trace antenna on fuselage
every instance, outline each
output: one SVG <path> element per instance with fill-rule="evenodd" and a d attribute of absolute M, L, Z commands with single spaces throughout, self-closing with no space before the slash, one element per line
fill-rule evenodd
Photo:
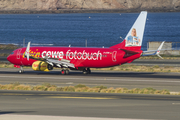
<path fill-rule="evenodd" d="M 120 35 L 120 39 L 125 40 L 121 37 Z"/>

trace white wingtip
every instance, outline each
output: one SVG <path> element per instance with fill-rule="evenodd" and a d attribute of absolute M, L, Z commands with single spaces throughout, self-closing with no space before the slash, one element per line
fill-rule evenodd
<path fill-rule="evenodd" d="M 28 61 L 29 61 L 29 54 L 30 46 L 31 42 L 28 42 L 27 49 L 26 47 L 25 55 Z"/>

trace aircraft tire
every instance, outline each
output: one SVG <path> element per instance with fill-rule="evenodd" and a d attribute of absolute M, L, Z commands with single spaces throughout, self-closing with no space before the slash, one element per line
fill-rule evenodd
<path fill-rule="evenodd" d="M 90 68 L 87 68 L 87 73 L 90 74 L 91 74 L 91 72 Z"/>
<path fill-rule="evenodd" d="M 69 73 L 69 70 L 64 70 L 66 71 L 66 75 L 70 74 Z"/>
<path fill-rule="evenodd" d="M 91 72 L 90 68 L 85 69 L 83 70 L 83 74 L 90 74 Z"/>
<path fill-rule="evenodd" d="M 87 71 L 83 71 L 84 76 L 86 74 L 88 74 Z"/>
<path fill-rule="evenodd" d="M 66 70 L 61 70 L 61 74 L 64 75 L 66 75 Z"/>
<path fill-rule="evenodd" d="M 24 71 L 23 70 L 19 70 L 19 72 L 21 75 Z"/>

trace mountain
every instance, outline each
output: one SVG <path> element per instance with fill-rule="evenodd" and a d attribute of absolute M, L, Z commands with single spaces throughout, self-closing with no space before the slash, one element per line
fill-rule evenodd
<path fill-rule="evenodd" d="M 155 10 L 162 11 L 180 11 L 180 0 L 0 0 L 0 11 L 5 11 L 3 12 L 12 11 L 10 12 L 17 11 L 55 11 L 53 12 L 64 10 L 126 10 L 132 10 L 130 11 L 137 10 L 146 10 L 157 11 Z"/>

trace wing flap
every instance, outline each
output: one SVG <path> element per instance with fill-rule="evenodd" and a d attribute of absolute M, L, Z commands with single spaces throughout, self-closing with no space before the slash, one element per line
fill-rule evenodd
<path fill-rule="evenodd" d="M 59 67 L 59 66 L 68 67 L 75 68 L 74 64 L 70 63 L 70 62 L 71 61 L 67 60 L 65 62 L 65 59 L 61 60 L 49 59 L 45 60 L 49 63 L 55 64 L 55 65 Z M 68 63 L 67 61 L 68 61 L 69 61 Z"/>

